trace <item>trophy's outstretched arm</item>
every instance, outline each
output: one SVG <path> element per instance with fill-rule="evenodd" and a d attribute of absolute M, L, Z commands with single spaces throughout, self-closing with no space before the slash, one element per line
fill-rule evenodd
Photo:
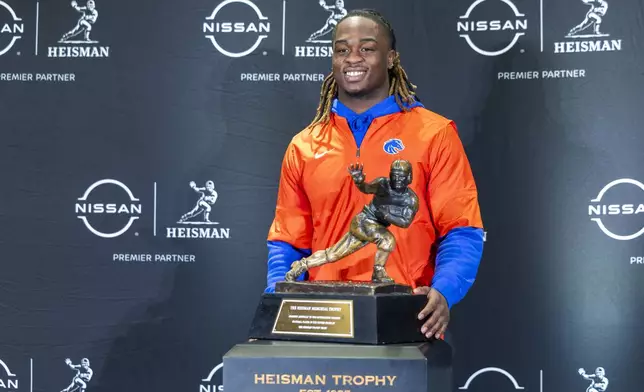
<path fill-rule="evenodd" d="M 359 183 L 356 183 L 356 185 L 360 191 L 366 194 L 376 194 L 381 187 L 383 182 L 384 178 L 377 178 L 370 183 L 366 183 L 363 181 Z"/>
<path fill-rule="evenodd" d="M 348 170 L 352 177 L 355 184 L 362 193 L 369 194 L 376 194 L 381 187 L 386 178 L 383 177 L 377 178 L 372 181 L 368 183 L 364 182 L 365 178 L 363 171 L 363 164 L 353 164 L 349 166 Z"/>

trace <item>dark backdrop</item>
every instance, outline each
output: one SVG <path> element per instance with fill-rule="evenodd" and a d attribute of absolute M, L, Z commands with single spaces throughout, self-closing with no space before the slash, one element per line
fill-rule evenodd
<path fill-rule="evenodd" d="M 94 374 L 87 391 L 216 391 L 221 384 L 221 355 L 244 338 L 265 282 L 266 236 L 274 210 L 280 164 L 287 142 L 314 116 L 322 77 L 330 71 L 329 42 L 306 42 L 330 15 L 316 0 L 229 0 L 212 16 L 220 1 L 96 1 L 97 16 L 87 43 L 83 34 L 59 42 L 90 10 L 75 10 L 68 1 L 1 0 L 0 5 L 0 341 L 0 385 L 13 392 L 63 390 L 76 374 L 64 364 L 67 357 L 75 364 L 88 357 Z M 643 272 L 644 172 L 642 120 L 644 95 L 643 2 L 634 0 L 585 3 L 578 0 L 388 1 L 346 0 L 346 9 L 369 6 L 381 10 L 395 26 L 403 64 L 426 107 L 456 121 L 476 177 L 487 238 L 478 280 L 465 300 L 452 310 L 457 386 L 476 391 L 509 391 L 522 386 L 527 392 L 584 391 L 589 384 L 577 371 L 604 368 L 612 390 L 636 390 L 642 383 Z M 211 180 L 218 196 L 206 225 L 201 214 L 186 223 L 177 223 L 200 199 L 189 183 L 202 187 Z M 602 24 L 567 36 L 586 17 Z"/>

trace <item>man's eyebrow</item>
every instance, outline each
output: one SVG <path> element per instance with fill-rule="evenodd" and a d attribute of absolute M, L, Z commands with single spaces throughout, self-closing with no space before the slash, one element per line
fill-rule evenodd
<path fill-rule="evenodd" d="M 377 39 L 372 37 L 368 37 L 360 39 L 360 42 L 377 42 Z M 335 43 L 337 44 L 341 43 L 342 44 L 348 44 L 348 40 L 344 39 L 339 39 L 341 40 L 336 40 Z"/>

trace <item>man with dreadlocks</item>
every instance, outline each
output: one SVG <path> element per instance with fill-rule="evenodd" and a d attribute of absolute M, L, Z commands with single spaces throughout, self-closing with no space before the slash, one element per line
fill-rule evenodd
<path fill-rule="evenodd" d="M 332 71 L 323 82 L 319 106 L 311 124 L 292 139 L 287 148 L 282 164 L 275 216 L 268 235 L 269 254 L 266 292 L 273 292 L 275 283 L 285 280 L 287 272 L 301 260 L 320 250 L 333 246 L 344 236 L 353 219 L 370 200 L 355 185 L 345 169 L 353 163 L 365 168 L 374 177 L 386 176 L 394 159 L 411 162 L 414 175 L 408 187 L 418 196 L 418 211 L 408 227 L 389 227 L 397 246 L 388 256 L 385 267 L 388 276 L 396 282 L 412 286 L 416 294 L 427 295 L 428 301 L 417 317 L 425 321 L 421 330 L 427 338 L 444 336 L 450 317 L 450 308 L 463 299 L 475 280 L 483 248 L 483 230 L 476 185 L 454 122 L 426 109 L 415 96 L 416 87 L 409 80 L 401 65 L 393 29 L 383 16 L 372 10 L 353 10 L 341 19 L 333 32 Z M 372 281 L 376 248 L 364 247 L 339 261 L 315 266 L 299 276 L 298 280 Z"/>

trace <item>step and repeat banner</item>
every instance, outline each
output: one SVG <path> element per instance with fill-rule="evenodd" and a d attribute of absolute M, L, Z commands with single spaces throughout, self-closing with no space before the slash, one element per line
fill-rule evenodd
<path fill-rule="evenodd" d="M 287 144 L 315 115 L 322 79 L 330 72 L 331 31 L 337 18 L 353 8 L 371 7 L 383 12 L 395 27 L 403 65 L 427 108 L 455 120 L 476 176 L 486 233 L 485 251 L 477 281 L 465 300 L 453 308 L 451 327 L 455 352 L 455 389 L 473 391 L 636 391 L 644 381 L 641 365 L 644 361 L 644 131 L 644 3 L 640 0 L 373 0 L 250 0 L 128 1 L 0 0 L 0 391 L 179 391 L 222 392 L 222 357 L 234 344 L 244 341 L 265 282 L 267 252 L 265 240 L 274 212 L 281 161 Z"/>

